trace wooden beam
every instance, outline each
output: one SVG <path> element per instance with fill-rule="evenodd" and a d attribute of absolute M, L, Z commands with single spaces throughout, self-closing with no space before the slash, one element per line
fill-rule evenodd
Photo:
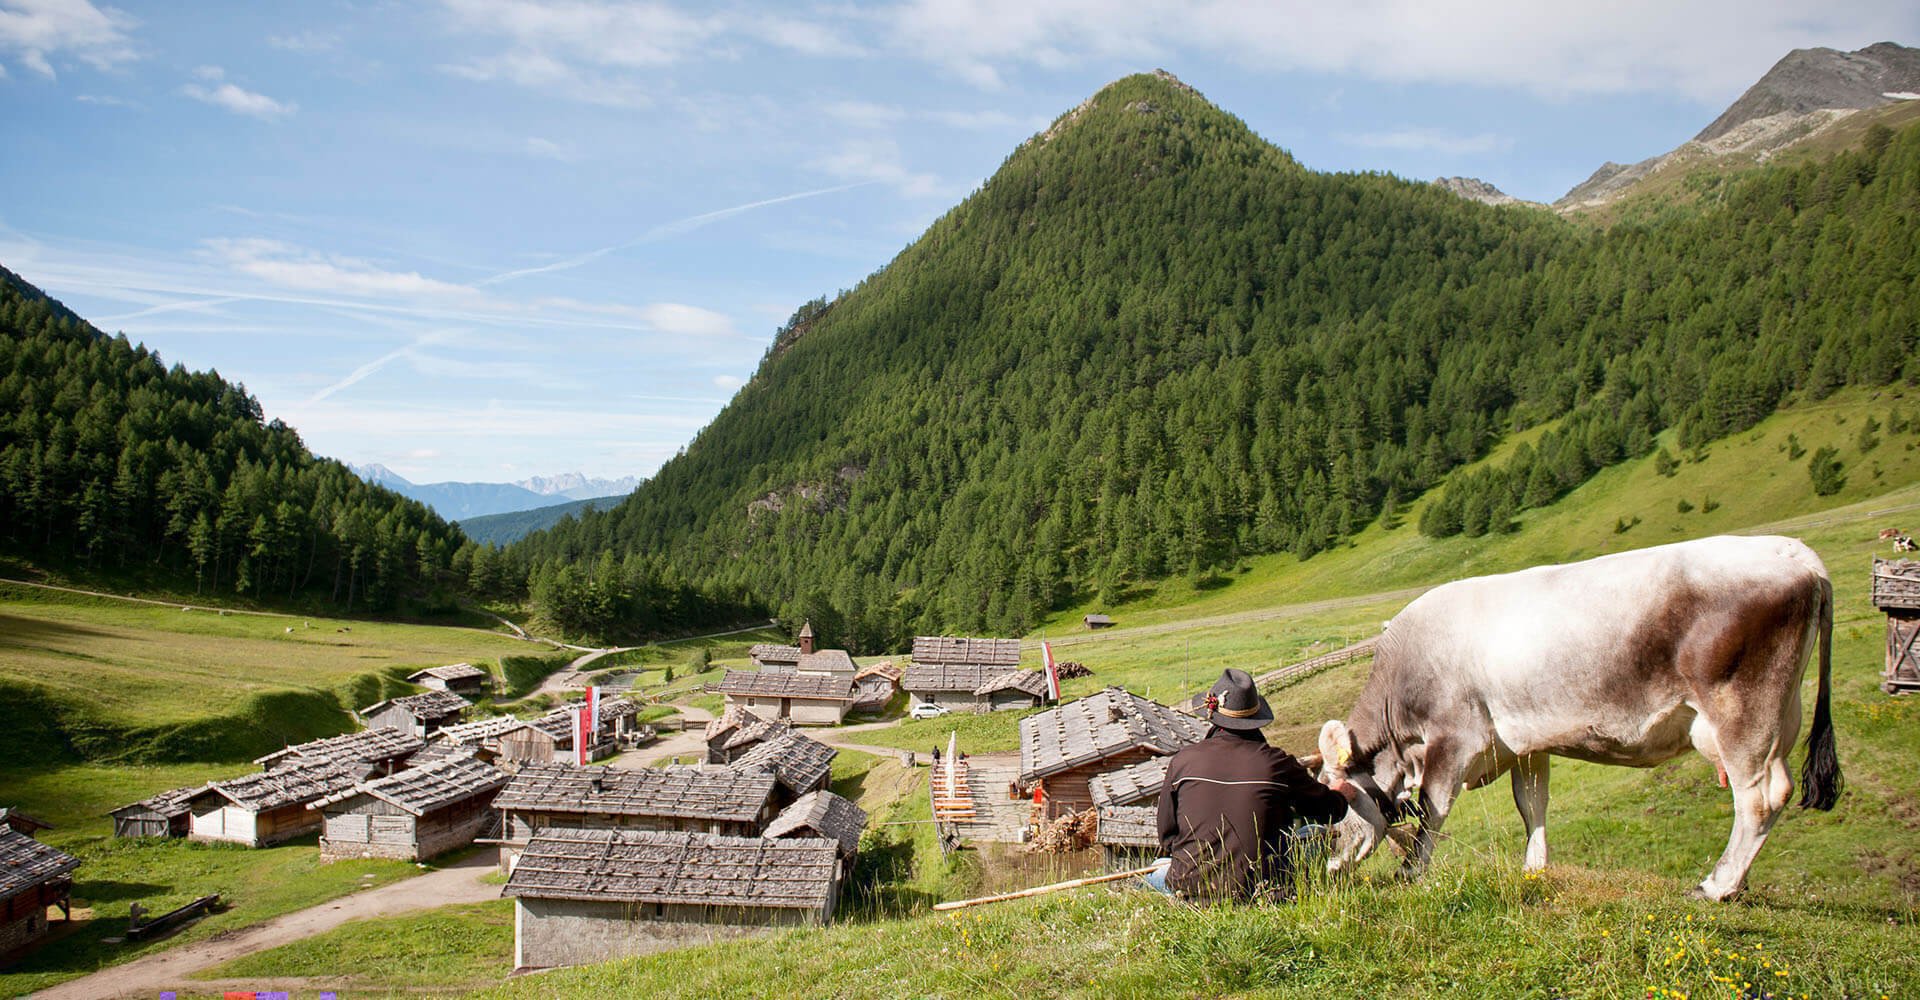
<path fill-rule="evenodd" d="M 1041 886 L 1009 893 L 963 900 L 937 903 L 932 908 L 937 911 L 945 911 L 1046 894 L 1064 890 L 1144 876 L 1158 870 L 1158 865 L 1121 872 L 1094 876 Z"/>

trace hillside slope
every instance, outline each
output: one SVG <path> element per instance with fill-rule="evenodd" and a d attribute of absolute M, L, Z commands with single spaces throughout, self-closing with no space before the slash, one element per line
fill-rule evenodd
<path fill-rule="evenodd" d="M 616 505 L 621 497 L 610 496 L 575 499 L 527 510 L 504 512 L 460 519 L 456 522 L 466 536 L 477 545 L 505 546 L 533 532 L 550 528 L 564 520 L 590 510 L 604 509 Z"/>
<path fill-rule="evenodd" d="M 1915 342 L 1920 132 L 1907 128 L 1862 152 L 1731 181 L 1711 208 L 1597 234 L 1541 213 L 1475 205 L 1426 184 L 1309 172 L 1176 80 L 1155 74 L 1119 80 L 1019 148 L 989 182 L 857 289 L 796 313 L 749 384 L 689 447 L 622 505 L 522 541 L 511 554 L 532 563 L 583 564 L 607 552 L 656 554 L 728 592 L 745 594 L 859 651 L 887 649 L 915 630 L 1026 632 L 1052 609 L 1175 576 L 1204 582 L 1255 553 L 1321 551 L 1478 456 L 1504 431 L 1560 420 L 1547 477 L 1526 503 L 1546 503 L 1676 427 L 1685 448 L 1751 425 L 1796 392 L 1816 398 L 1841 385 L 1920 378 Z"/>

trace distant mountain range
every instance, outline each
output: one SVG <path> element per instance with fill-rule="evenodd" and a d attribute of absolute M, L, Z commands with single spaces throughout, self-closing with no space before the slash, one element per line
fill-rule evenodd
<path fill-rule="evenodd" d="M 1642 187 L 1649 180 L 1710 161 L 1758 163 L 1824 133 L 1859 113 L 1920 100 L 1920 49 L 1882 41 L 1851 53 L 1825 48 L 1796 49 L 1786 55 L 1740 97 L 1691 140 L 1666 153 L 1630 164 L 1608 162 L 1550 206 L 1563 214 L 1603 207 Z M 1435 179 L 1434 185 L 1468 199 L 1494 205 L 1539 205 L 1509 196 L 1491 184 L 1475 178 L 1452 177 Z"/>
<path fill-rule="evenodd" d="M 477 544 L 491 544 L 503 547 L 533 532 L 552 527 L 567 518 L 592 510 L 610 508 L 624 499 L 624 494 L 572 500 L 542 507 L 462 519 L 457 524 L 468 537 Z"/>
<path fill-rule="evenodd" d="M 380 463 L 348 466 L 361 478 L 428 505 L 445 518 L 458 521 L 495 514 L 526 511 L 555 505 L 555 498 L 578 500 L 623 496 L 633 491 L 639 485 L 640 479 L 630 476 L 617 479 L 590 478 L 578 473 L 564 473 L 550 477 L 538 476 L 512 483 L 450 482 L 415 484 Z"/>

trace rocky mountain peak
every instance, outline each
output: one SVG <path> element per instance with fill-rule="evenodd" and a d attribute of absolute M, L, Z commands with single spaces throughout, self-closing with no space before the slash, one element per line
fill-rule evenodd
<path fill-rule="evenodd" d="M 1887 40 L 1849 53 L 1827 48 L 1797 49 L 1787 54 L 1695 138 L 1699 142 L 1710 142 L 1750 122 L 1780 114 L 1802 115 L 1821 110 L 1874 108 L 1899 99 L 1887 95 L 1920 92 L 1920 50 Z"/>
<path fill-rule="evenodd" d="M 1488 182 L 1476 178 L 1464 177 L 1441 177 L 1432 182 L 1435 186 L 1467 199 L 1493 205 L 1531 204 L 1521 199 L 1507 194 Z"/>

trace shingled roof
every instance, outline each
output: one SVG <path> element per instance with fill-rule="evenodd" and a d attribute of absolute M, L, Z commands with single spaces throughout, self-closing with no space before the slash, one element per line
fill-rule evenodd
<path fill-rule="evenodd" d="M 603 723 L 635 715 L 639 712 L 639 706 L 629 698 L 604 696 L 599 699 L 598 722 Z M 578 712 L 587 705 L 583 699 L 565 703 L 546 714 L 550 717 L 557 716 L 571 717 L 570 713 Z"/>
<path fill-rule="evenodd" d="M 903 678 L 905 674 L 904 670 L 890 661 L 880 661 L 857 670 L 856 681 L 872 676 L 882 676 L 897 685 Z"/>
<path fill-rule="evenodd" d="M 54 828 L 52 824 L 21 811 L 14 807 L 0 807 L 0 826 L 5 826 L 20 832 L 30 834 L 37 830 Z"/>
<path fill-rule="evenodd" d="M 1021 750 L 1021 772 L 1018 780 L 1023 783 L 1098 761 L 1136 747 L 1167 756 L 1205 736 L 1202 722 L 1113 686 L 1095 694 L 1020 720 Z"/>
<path fill-rule="evenodd" d="M 867 814 L 851 801 L 830 791 L 818 790 L 802 796 L 769 823 L 763 835 L 768 838 L 783 838 L 798 835 L 822 837 L 837 842 L 842 856 L 852 856 L 857 850 L 859 841 L 867 821 Z"/>
<path fill-rule="evenodd" d="M 796 698 L 839 701 L 853 701 L 857 696 L 851 679 L 842 676 L 728 670 L 719 687 L 723 694 L 738 697 Z"/>
<path fill-rule="evenodd" d="M 364 718 L 391 706 L 399 707 L 417 719 L 428 720 L 438 719 L 457 714 L 471 706 L 470 702 L 451 692 L 439 690 L 429 691 L 395 698 L 375 703 L 360 710 L 359 715 Z"/>
<path fill-rule="evenodd" d="M 751 659 L 761 664 L 776 663 L 797 664 L 802 654 L 801 649 L 796 645 L 773 644 L 762 643 L 751 646 L 748 652 Z"/>
<path fill-rule="evenodd" d="M 707 742 L 711 745 L 717 739 L 722 739 L 719 749 L 730 750 L 767 739 L 781 732 L 792 730 L 791 724 L 783 720 L 765 720 L 738 706 L 729 706 L 722 715 L 709 724 L 705 732 Z"/>
<path fill-rule="evenodd" d="M 508 779 L 505 773 L 470 758 L 453 758 L 406 769 L 393 775 L 361 783 L 309 803 L 308 808 L 317 810 L 364 794 L 388 803 L 416 817 L 450 804 L 493 792 L 506 784 Z"/>
<path fill-rule="evenodd" d="M 919 636 L 915 638 L 912 649 L 912 658 L 915 664 L 962 664 L 1011 668 L 1018 664 L 1020 656 L 1020 643 L 1018 639 Z"/>
<path fill-rule="evenodd" d="M 838 753 L 837 749 L 790 729 L 778 735 L 770 736 L 732 761 L 728 766 L 743 773 L 763 770 L 772 773 L 777 780 L 791 792 L 801 794 L 819 787 L 831 771 L 832 763 Z"/>
<path fill-rule="evenodd" d="M 1105 845 L 1117 846 L 1158 848 L 1159 842 L 1156 807 L 1150 806 L 1103 806 L 1099 808 L 1096 832 L 1096 842 Z"/>
<path fill-rule="evenodd" d="M 353 787 L 369 775 L 371 767 L 362 761 L 317 761 L 300 758 L 285 766 L 228 780 L 209 783 L 191 796 L 190 801 L 217 794 L 242 807 L 257 812 L 314 801 Z"/>
<path fill-rule="evenodd" d="M 255 763 L 270 768 L 299 761 L 358 761 L 381 763 L 407 756 L 419 750 L 423 744 L 419 738 L 392 727 L 379 727 L 294 745 L 258 758 Z"/>
<path fill-rule="evenodd" d="M 158 793 L 150 797 L 112 810 L 109 814 L 116 816 L 123 812 L 138 810 L 150 811 L 158 815 L 169 819 L 186 813 L 190 810 L 189 801 L 203 786 L 183 786 Z"/>
<path fill-rule="evenodd" d="M 838 855 L 835 841 L 820 839 L 779 839 L 728 837 L 689 832 L 548 828 L 535 836 L 518 858 L 503 895 L 519 897 L 753 908 L 826 909 L 837 886 Z"/>
<path fill-rule="evenodd" d="M 431 677 L 448 682 L 487 677 L 488 673 L 465 662 L 423 669 L 408 675 L 407 681 L 418 684 L 422 678 Z"/>
<path fill-rule="evenodd" d="M 1039 671 L 1025 670 L 1015 670 L 1000 674 L 988 679 L 972 692 L 978 696 L 988 696 L 1000 691 L 1015 690 L 1044 700 L 1048 693 L 1046 675 Z"/>
<path fill-rule="evenodd" d="M 427 738 L 430 744 L 461 744 L 471 746 L 497 744 L 499 735 L 522 724 L 527 721 L 510 715 L 500 715 L 439 728 Z"/>
<path fill-rule="evenodd" d="M 856 670 L 856 665 L 845 650 L 837 649 L 828 649 L 802 655 L 794 668 L 801 673 L 818 673 L 825 672 L 853 674 Z"/>
<path fill-rule="evenodd" d="M 1099 774 L 1089 781 L 1090 794 L 1095 805 L 1130 805 L 1157 800 L 1165 781 L 1168 757 L 1153 757 L 1138 763 Z"/>
<path fill-rule="evenodd" d="M 971 693 L 990 680 L 1007 672 L 1005 667 L 986 665 L 944 664 L 923 664 L 916 662 L 908 667 L 900 684 L 901 689 L 911 692 L 962 692 Z"/>
<path fill-rule="evenodd" d="M 79 859 L 9 827 L 0 827 L 0 903 L 57 878 L 70 874 L 80 865 Z M 827 848 L 831 852 L 832 842 L 821 841 Z"/>
<path fill-rule="evenodd" d="M 772 795 L 776 780 L 773 774 L 757 769 L 741 771 L 687 767 L 648 769 L 617 769 L 603 766 L 581 767 L 553 764 L 529 763 L 516 773 L 494 800 L 494 809 L 530 811 L 664 817 L 743 822 L 755 821 Z"/>

